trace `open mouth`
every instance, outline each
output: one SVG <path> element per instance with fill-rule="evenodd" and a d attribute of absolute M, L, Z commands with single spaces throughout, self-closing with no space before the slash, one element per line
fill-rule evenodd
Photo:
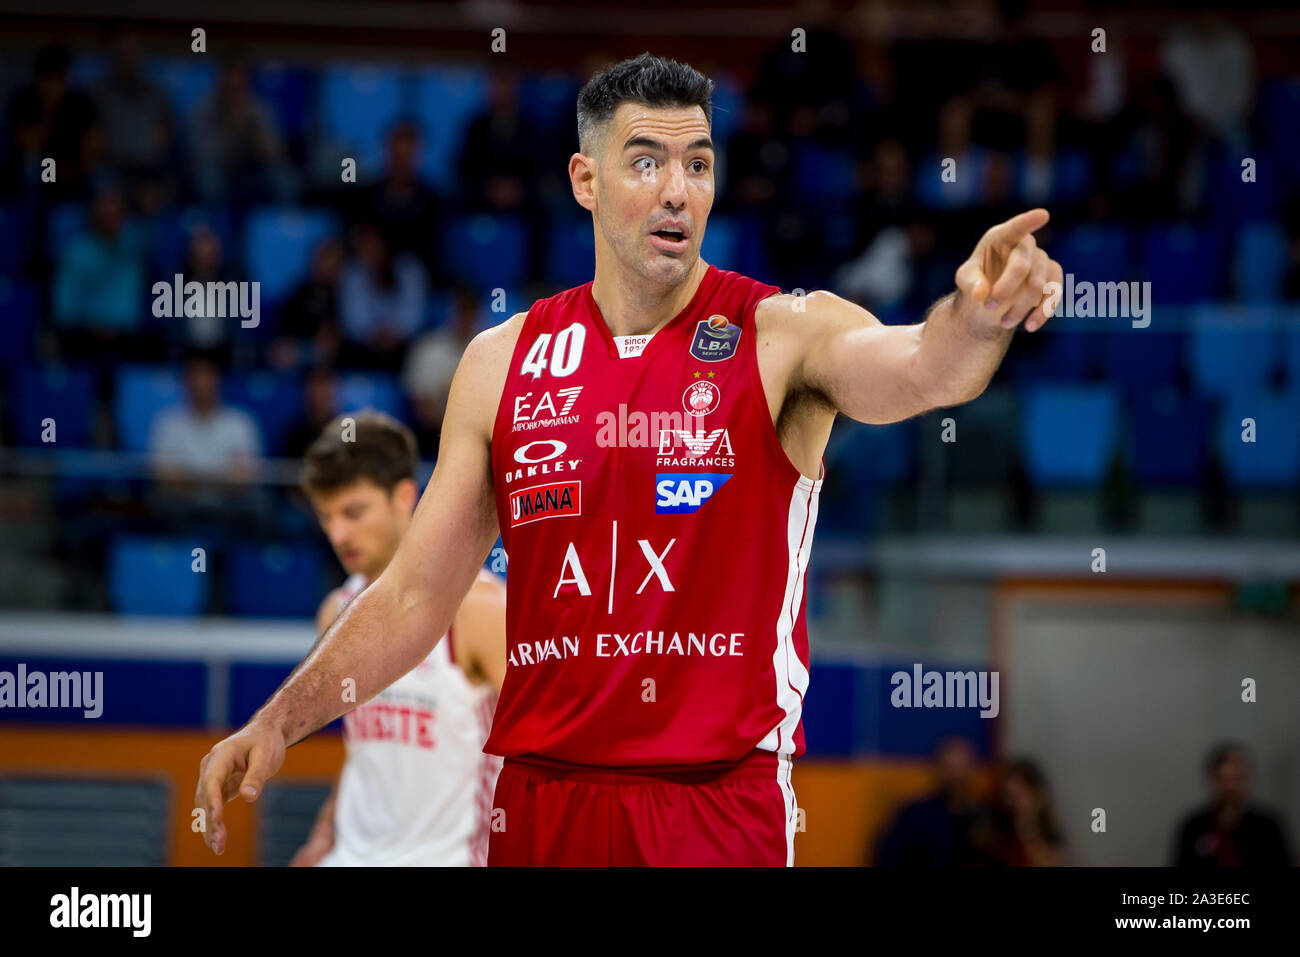
<path fill-rule="evenodd" d="M 677 229 L 659 229 L 651 234 L 671 242 L 680 242 L 684 241 L 686 237 L 682 231 Z"/>

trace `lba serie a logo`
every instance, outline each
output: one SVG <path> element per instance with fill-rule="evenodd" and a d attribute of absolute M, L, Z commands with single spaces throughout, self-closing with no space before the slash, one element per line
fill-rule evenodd
<path fill-rule="evenodd" d="M 742 328 L 730 323 L 726 316 L 716 314 L 697 323 L 689 352 L 693 357 L 706 362 L 719 362 L 734 356 Z"/>

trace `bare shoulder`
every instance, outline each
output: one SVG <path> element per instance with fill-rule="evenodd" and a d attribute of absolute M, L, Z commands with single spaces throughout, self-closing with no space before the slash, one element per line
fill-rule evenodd
<path fill-rule="evenodd" d="M 479 414 L 471 414 L 470 418 L 478 420 L 490 435 L 497 404 L 503 391 L 514 349 L 527 313 L 518 313 L 508 320 L 478 333 L 465 348 L 452 384 L 448 413 L 449 418 L 453 418 L 459 408 L 477 409 Z"/>
<path fill-rule="evenodd" d="M 864 308 L 827 290 L 815 290 L 802 296 L 784 293 L 771 296 L 759 302 L 755 312 L 756 327 L 761 337 L 806 339 L 810 332 L 852 325 L 879 325 L 879 320 Z"/>

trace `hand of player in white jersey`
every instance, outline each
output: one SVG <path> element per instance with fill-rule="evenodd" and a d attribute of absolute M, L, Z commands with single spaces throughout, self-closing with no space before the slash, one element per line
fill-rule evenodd
<path fill-rule="evenodd" d="M 203 812 L 200 824 L 205 843 L 218 855 L 223 854 L 226 844 L 226 833 L 223 817 L 224 804 L 240 794 L 251 803 L 260 795 L 266 780 L 273 776 L 283 764 L 286 748 L 283 736 L 279 731 L 250 724 L 217 743 L 201 761 L 199 778 L 195 794 L 195 808 Z"/>
<path fill-rule="evenodd" d="M 1038 208 L 1020 214 L 991 228 L 982 236 L 969 259 L 958 268 L 955 277 L 960 296 L 966 300 L 974 318 L 993 327 L 1012 329 L 1023 320 L 1028 332 L 1036 331 L 1048 320 L 1059 298 L 1063 274 L 1062 267 L 1037 246 L 1033 233 L 1049 222 L 1048 210 Z"/>

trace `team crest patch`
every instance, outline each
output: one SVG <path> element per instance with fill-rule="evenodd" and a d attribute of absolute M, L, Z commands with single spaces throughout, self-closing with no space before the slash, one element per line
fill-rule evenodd
<path fill-rule="evenodd" d="M 717 408 L 720 402 L 720 389 L 713 382 L 706 380 L 699 380 L 688 385 L 683 394 L 682 400 L 684 409 L 692 416 L 701 417 L 708 415 Z"/>
<path fill-rule="evenodd" d="M 742 331 L 740 326 L 732 324 L 724 315 L 716 314 L 707 319 L 699 321 L 695 329 L 689 353 L 697 359 L 707 362 L 718 362 L 728 359 L 735 354 L 739 338 Z"/>

